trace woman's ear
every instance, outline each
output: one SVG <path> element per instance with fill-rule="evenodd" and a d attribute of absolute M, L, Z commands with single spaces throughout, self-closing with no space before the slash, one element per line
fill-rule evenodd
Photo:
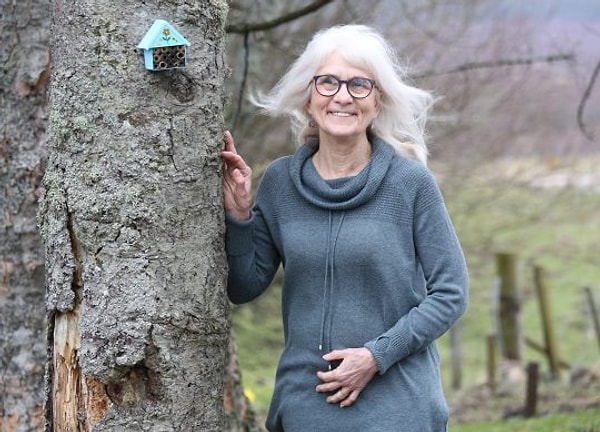
<path fill-rule="evenodd" d="M 383 94 L 379 91 L 377 91 L 375 101 L 375 107 L 378 115 L 380 113 L 382 105 L 383 105 L 383 98 L 384 98 Z"/>
<path fill-rule="evenodd" d="M 304 109 L 307 116 L 312 119 L 311 106 L 311 102 L 310 97 L 304 106 Z"/>

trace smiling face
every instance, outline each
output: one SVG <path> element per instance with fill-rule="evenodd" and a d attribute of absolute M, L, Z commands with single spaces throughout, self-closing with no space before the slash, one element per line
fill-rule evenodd
<path fill-rule="evenodd" d="M 370 95 L 361 99 L 353 98 L 348 92 L 347 86 L 343 84 L 337 93 L 333 96 L 322 96 L 316 90 L 313 81 L 311 96 L 306 106 L 309 113 L 318 126 L 321 140 L 343 140 L 354 139 L 358 140 L 366 138 L 366 130 L 378 113 L 379 107 L 377 100 L 377 91 L 375 87 Z M 366 70 L 353 66 L 340 56 L 335 53 L 318 69 L 316 75 L 332 75 L 341 80 L 347 80 L 357 77 L 373 79 L 372 75 Z"/>

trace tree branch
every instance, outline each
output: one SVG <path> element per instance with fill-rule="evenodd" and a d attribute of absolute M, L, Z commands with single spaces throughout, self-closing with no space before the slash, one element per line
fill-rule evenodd
<path fill-rule="evenodd" d="M 248 23 L 230 24 L 225 27 L 226 33 L 233 33 L 244 34 L 250 32 L 269 30 L 314 12 L 333 1 L 334 0 L 315 0 L 314 2 L 302 8 L 271 20 L 260 23 Z"/>
<path fill-rule="evenodd" d="M 249 37 L 249 31 L 244 34 L 244 64 L 243 71 L 242 80 L 239 91 L 238 100 L 236 111 L 234 115 L 232 127 L 233 134 L 237 128 L 242 111 L 242 107 L 246 85 L 248 72 L 249 68 L 249 45 L 248 41 Z"/>
<path fill-rule="evenodd" d="M 437 76 L 473 70 L 511 66 L 524 65 L 528 65 L 536 63 L 547 63 L 559 61 L 566 61 L 573 60 L 574 56 L 571 54 L 559 54 L 543 57 L 536 57 L 521 59 L 504 59 L 492 61 L 474 62 L 466 63 L 450 69 L 438 71 L 431 70 L 411 75 L 411 78 L 416 79 L 427 77 Z"/>
<path fill-rule="evenodd" d="M 577 110 L 577 123 L 580 130 L 588 140 L 593 141 L 593 137 L 592 133 L 587 130 L 583 119 L 585 107 L 588 100 L 591 94 L 596 81 L 600 72 L 600 60 L 596 65 L 594 70 L 583 95 Z"/>

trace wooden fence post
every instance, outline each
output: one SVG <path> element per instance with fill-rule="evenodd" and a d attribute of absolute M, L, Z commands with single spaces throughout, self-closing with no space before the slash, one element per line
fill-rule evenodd
<path fill-rule="evenodd" d="M 537 395 L 539 372 L 539 367 L 538 363 L 534 362 L 530 362 L 527 366 L 527 380 L 526 397 L 524 411 L 524 417 L 528 418 L 532 417 L 536 415 L 537 405 Z"/>
<path fill-rule="evenodd" d="M 534 279 L 540 311 L 543 329 L 545 348 L 551 373 L 553 379 L 559 379 L 560 371 L 558 348 L 551 317 L 549 300 L 545 281 L 543 268 L 539 266 L 534 266 Z"/>
<path fill-rule="evenodd" d="M 459 390 L 462 385 L 462 371 L 461 362 L 462 358 L 461 351 L 461 325 L 459 320 L 450 328 L 449 332 L 451 348 L 451 356 L 452 378 L 452 388 L 455 390 Z"/>
<path fill-rule="evenodd" d="M 600 321 L 594 298 L 592 291 L 590 287 L 585 287 L 586 294 L 590 308 L 591 315 L 598 344 L 599 349 L 600 347 Z"/>
<path fill-rule="evenodd" d="M 516 266 L 517 260 L 515 254 L 505 253 L 498 253 L 496 256 L 497 270 L 500 281 L 499 304 L 499 326 L 500 344 L 503 358 L 510 360 L 521 361 L 520 327 L 520 301 L 518 293 L 516 270 Z"/>
<path fill-rule="evenodd" d="M 493 394 L 496 388 L 496 334 L 491 334 L 493 335 L 488 335 L 486 339 L 487 343 L 487 383 Z"/>

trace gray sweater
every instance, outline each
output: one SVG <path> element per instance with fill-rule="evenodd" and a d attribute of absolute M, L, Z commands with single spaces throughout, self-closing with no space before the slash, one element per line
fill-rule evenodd
<path fill-rule="evenodd" d="M 429 170 L 421 164 L 398 155 L 387 143 L 375 137 L 371 161 L 357 176 L 327 181 L 318 176 L 310 158 L 319 144 L 315 142 L 304 145 L 294 155 L 281 158 L 271 164 L 261 180 L 251 218 L 242 222 L 227 218 L 226 244 L 229 266 L 228 294 L 231 301 L 240 304 L 256 298 L 269 286 L 280 264 L 284 267 L 282 310 L 285 344 L 278 366 L 275 387 L 267 422 L 268 431 L 303 432 L 322 431 L 441 432 L 447 429 L 448 410 L 442 390 L 438 353 L 434 343 L 465 311 L 468 300 L 468 277 L 464 257 L 439 190 Z M 322 355 L 332 350 L 365 346 L 372 352 L 380 370 L 352 406 L 344 408 L 325 402 L 326 395 L 316 392 L 318 370 L 328 370 Z"/>

